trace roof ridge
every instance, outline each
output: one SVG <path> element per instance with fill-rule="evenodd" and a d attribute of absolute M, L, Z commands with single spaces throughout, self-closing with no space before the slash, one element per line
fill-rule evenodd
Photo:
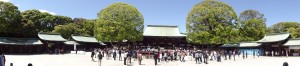
<path fill-rule="evenodd" d="M 61 35 L 58 33 L 49 33 L 41 32 L 37 34 L 41 34 L 54 35 Z"/>
<path fill-rule="evenodd" d="M 0 37 L 0 38 L 4 38 L 13 39 L 39 39 L 37 38 L 21 38 L 9 37 Z"/>
<path fill-rule="evenodd" d="M 71 36 L 77 36 L 88 37 L 95 37 L 93 36 L 89 36 L 77 35 L 72 34 Z"/>
<path fill-rule="evenodd" d="M 284 32 L 282 33 L 274 33 L 266 34 L 266 36 L 279 35 L 285 34 L 289 34 L 291 33 Z"/>
<path fill-rule="evenodd" d="M 300 38 L 292 38 L 289 40 L 300 40 Z"/>
<path fill-rule="evenodd" d="M 173 25 L 147 25 L 147 27 L 177 27 L 179 26 Z"/>

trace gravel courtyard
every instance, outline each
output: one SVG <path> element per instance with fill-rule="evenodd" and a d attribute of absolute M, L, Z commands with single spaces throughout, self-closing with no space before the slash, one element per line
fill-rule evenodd
<path fill-rule="evenodd" d="M 92 62 L 90 57 L 90 53 L 86 53 L 88 54 L 74 54 L 54 55 L 45 54 L 39 55 L 6 55 L 6 66 L 9 66 L 11 62 L 12 64 L 13 62 L 13 66 L 25 66 L 29 63 L 32 63 L 33 65 L 34 66 L 99 66 L 97 62 Z M 209 60 L 209 64 L 195 64 L 195 61 L 180 62 L 180 61 L 160 62 L 158 66 L 282 66 L 283 62 L 288 62 L 289 64 L 289 66 L 300 66 L 300 57 L 291 57 L 285 58 L 287 57 L 262 57 L 264 56 L 257 58 L 258 57 L 252 58 L 254 57 L 250 56 L 246 59 L 242 59 L 242 57 L 236 59 L 236 61 L 230 60 L 222 60 L 222 62 L 210 61 Z M 106 58 L 104 58 L 103 61 L 102 66 L 124 66 L 122 61 L 106 60 Z M 154 60 L 150 59 L 144 59 L 141 66 L 154 66 Z M 137 62 L 132 60 L 132 64 L 128 64 L 134 66 L 139 66 Z"/>

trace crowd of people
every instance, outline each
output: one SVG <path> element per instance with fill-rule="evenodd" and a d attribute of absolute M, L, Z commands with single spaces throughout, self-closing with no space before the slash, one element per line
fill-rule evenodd
<path fill-rule="evenodd" d="M 178 49 L 174 50 L 170 49 L 129 49 L 108 48 L 103 49 L 97 48 L 99 49 L 94 49 L 91 54 L 92 61 L 97 62 L 93 59 L 96 58 L 98 58 L 100 66 L 101 64 L 102 57 L 104 57 L 108 60 L 124 61 L 124 65 L 130 64 L 132 60 L 132 58 L 135 62 L 137 60 L 140 65 L 142 64 L 142 59 L 145 58 L 153 58 L 154 60 L 155 65 L 156 65 L 161 62 L 178 61 L 184 62 L 188 60 L 189 61 L 194 60 L 196 64 L 208 64 L 208 61 L 214 61 L 221 62 L 221 60 L 236 60 L 236 57 L 240 57 L 241 53 L 243 58 L 243 59 L 248 58 L 248 52 L 243 51 L 231 50 L 184 50 Z M 253 52 L 252 55 L 255 59 L 255 56 L 259 57 L 259 53 L 255 52 Z"/>

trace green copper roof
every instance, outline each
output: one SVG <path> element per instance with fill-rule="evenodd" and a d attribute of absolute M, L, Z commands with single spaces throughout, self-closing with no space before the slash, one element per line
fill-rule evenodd
<path fill-rule="evenodd" d="M 225 44 L 223 45 L 219 47 L 239 47 L 239 44 Z"/>
<path fill-rule="evenodd" d="M 95 37 L 91 37 L 83 36 L 73 36 L 72 34 L 72 38 L 76 41 L 83 42 L 85 42 L 98 43 L 102 45 L 107 45 L 103 43 L 104 42 L 98 41 L 97 41 Z"/>
<path fill-rule="evenodd" d="M 74 41 L 67 41 L 63 43 L 67 44 L 65 45 L 75 45 L 73 44 L 78 45 L 80 45 L 76 42 Z"/>
<path fill-rule="evenodd" d="M 68 41 L 61 36 L 62 35 L 57 34 L 38 34 L 39 38 L 43 40 L 52 41 Z"/>
<path fill-rule="evenodd" d="M 13 45 L 39 45 L 43 44 L 41 41 L 36 38 L 14 38 L 4 37 L 0 37 L 0 44 Z"/>
<path fill-rule="evenodd" d="M 284 34 L 280 34 L 274 35 L 268 35 L 263 38 L 261 38 L 263 39 L 256 41 L 260 43 L 267 42 L 273 42 L 282 41 L 289 38 L 290 36 L 290 34 L 288 33 Z"/>
<path fill-rule="evenodd" d="M 173 26 L 159 25 L 148 25 L 145 30 L 143 35 L 146 36 L 187 36 L 182 34 L 181 34 L 179 30 L 178 26 Z"/>
<path fill-rule="evenodd" d="M 83 36 L 72 36 L 72 38 L 76 41 L 85 42 L 89 42 L 98 43 L 98 42 L 95 37 L 91 37 Z"/>
<path fill-rule="evenodd" d="M 290 39 L 292 40 L 287 40 L 289 41 L 285 43 L 284 46 L 300 46 L 300 39 Z"/>
<path fill-rule="evenodd" d="M 247 42 L 249 43 L 243 42 L 245 43 L 240 43 L 239 47 L 257 47 L 261 45 L 260 43 L 252 42 Z"/>

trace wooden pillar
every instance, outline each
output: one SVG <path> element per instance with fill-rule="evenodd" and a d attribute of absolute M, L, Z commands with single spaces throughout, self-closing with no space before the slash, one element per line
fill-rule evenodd
<path fill-rule="evenodd" d="M 39 55 L 40 51 L 39 47 L 41 46 L 37 46 L 37 51 L 39 52 L 37 52 Z"/>
<path fill-rule="evenodd" d="M 20 48 L 19 51 L 20 55 L 21 53 L 21 49 L 23 48 L 19 47 Z"/>
<path fill-rule="evenodd" d="M 12 55 L 12 47 L 13 47 L 15 46 L 11 46 L 10 48 L 10 52 Z"/>

